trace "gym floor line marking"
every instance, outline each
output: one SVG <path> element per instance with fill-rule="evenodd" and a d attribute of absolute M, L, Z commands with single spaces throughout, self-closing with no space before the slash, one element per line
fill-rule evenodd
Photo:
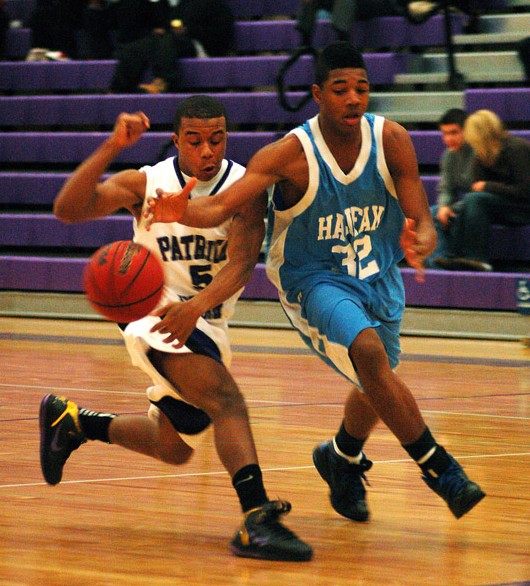
<path fill-rule="evenodd" d="M 437 355 L 410 353 L 404 353 L 400 357 L 401 361 L 431 362 L 438 363 L 463 364 L 506 367 L 530 367 L 530 360 L 521 360 L 455 356 L 447 355 Z M 76 344 L 124 346 L 123 340 L 119 339 L 99 338 L 72 336 L 60 336 L 36 334 L 5 333 L 0 332 L 0 340 L 47 342 Z M 314 356 L 316 355 L 307 348 L 293 348 L 282 346 L 257 346 L 232 344 L 232 352 L 285 355 Z"/>
<path fill-rule="evenodd" d="M 228 471 L 220 470 L 212 472 L 199 472 L 187 473 L 129 476 L 110 478 L 101 478 L 77 480 L 63 480 L 60 484 L 65 485 L 131 481 L 142 480 L 155 480 L 194 477 L 202 477 L 227 475 Z M 471 455 L 466 456 L 458 455 L 453 456 L 458 460 L 465 460 L 487 458 L 523 457 L 530 456 L 530 452 L 521 452 L 517 453 L 493 454 Z M 314 469 L 314 465 L 306 465 L 302 466 L 291 466 L 283 467 L 263 468 L 263 472 L 287 472 Z M 0 489 L 5 488 L 17 488 L 39 486 L 48 486 L 47 483 L 43 482 L 34 482 L 7 484 L 0 484 Z M 407 463 L 412 465 L 414 463 L 408 458 L 401 459 L 381 460 L 373 460 L 374 464 L 400 464 Z"/>

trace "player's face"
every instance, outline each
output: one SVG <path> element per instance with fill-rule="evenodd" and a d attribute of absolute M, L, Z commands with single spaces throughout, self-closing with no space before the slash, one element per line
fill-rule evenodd
<path fill-rule="evenodd" d="M 318 105 L 322 122 L 332 128 L 337 132 L 347 134 L 358 131 L 361 118 L 367 110 L 369 99 L 369 85 L 366 70 L 357 68 L 333 69 L 329 74 L 328 78 L 321 86 L 313 85 L 313 97 Z"/>
<path fill-rule="evenodd" d="M 441 124 L 440 128 L 442 135 L 442 139 L 447 148 L 452 151 L 458 151 L 465 144 L 463 128 L 457 124 Z"/>
<path fill-rule="evenodd" d="M 172 134 L 173 141 L 179 152 L 179 166 L 184 174 L 196 177 L 201 181 L 209 181 L 219 172 L 226 150 L 227 133 L 226 126 L 226 121 L 224 117 L 206 119 L 188 118 L 182 118 L 178 134 Z"/>

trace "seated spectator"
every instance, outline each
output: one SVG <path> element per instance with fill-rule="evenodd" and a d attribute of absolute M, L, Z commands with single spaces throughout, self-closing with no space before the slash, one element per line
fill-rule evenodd
<path fill-rule="evenodd" d="M 406 15 L 409 21 L 415 24 L 421 24 L 448 6 L 465 14 L 469 17 L 467 22 L 464 27 L 464 32 L 468 34 L 474 34 L 479 32 L 479 20 L 480 14 L 472 0 L 451 0 L 425 1 L 405 0 L 406 8 Z"/>
<path fill-rule="evenodd" d="M 118 40 L 124 43 L 143 36 L 145 32 L 141 14 L 136 14 L 135 10 L 139 5 L 138 1 L 130 2 L 126 0 L 90 0 L 84 12 L 83 23 L 87 41 L 87 55 L 89 59 L 101 60 L 113 58 Z M 124 24 L 120 17 L 119 3 L 126 7 L 122 11 L 126 20 Z M 133 32 L 142 27 L 141 34 L 137 35 Z M 123 33 L 127 34 L 129 38 L 123 38 Z M 123 32 L 120 39 L 118 32 Z M 129 29 L 132 23 L 133 29 Z"/>
<path fill-rule="evenodd" d="M 330 13 L 332 26 L 336 33 L 338 40 L 349 40 L 355 20 L 364 20 L 380 16 L 386 16 L 405 15 L 402 0 L 300 0 L 298 11 L 296 28 L 301 33 L 302 46 L 311 46 L 318 12 L 324 10 Z"/>
<path fill-rule="evenodd" d="M 426 262 L 426 266 L 437 268 L 434 258 L 445 257 L 448 252 L 448 242 L 451 237 L 451 229 L 453 225 L 453 221 L 458 212 L 461 198 L 471 189 L 474 155 L 471 146 L 464 141 L 464 124 L 468 114 L 460 109 L 455 108 L 447 111 L 440 119 L 438 124 L 442 134 L 442 139 L 446 147 L 440 161 L 440 180 L 437 186 L 437 202 L 431 209 L 438 237 L 438 244 L 434 253 Z"/>
<path fill-rule="evenodd" d="M 459 270 L 492 271 L 492 267 L 489 260 L 489 243 L 491 224 L 516 225 L 530 224 L 530 143 L 505 131 L 503 123 L 494 112 L 487 110 L 479 110 L 469 116 L 464 125 L 464 137 L 474 151 L 475 158 L 471 191 L 467 193 L 462 201 L 460 211 L 454 220 L 454 227 L 447 257 L 435 259 L 436 263 L 446 269 Z"/>
<path fill-rule="evenodd" d="M 152 27 L 149 33 L 139 39 L 122 45 L 117 52 L 118 64 L 111 85 L 111 91 L 118 93 L 141 91 L 149 93 L 158 93 L 175 90 L 178 86 L 177 71 L 177 60 L 181 58 L 201 56 L 219 56 L 227 53 L 232 44 L 234 18 L 229 8 L 223 0 L 180 0 L 175 6 L 175 0 L 148 0 L 153 14 L 151 19 Z M 151 67 L 154 79 L 151 83 L 139 85 L 145 73 Z"/>
<path fill-rule="evenodd" d="M 32 31 L 32 49 L 27 57 L 28 61 L 49 59 L 56 60 L 76 59 L 78 55 L 78 50 L 76 34 L 83 27 L 83 13 L 87 0 L 37 0 L 35 8 L 32 13 L 28 23 Z"/>

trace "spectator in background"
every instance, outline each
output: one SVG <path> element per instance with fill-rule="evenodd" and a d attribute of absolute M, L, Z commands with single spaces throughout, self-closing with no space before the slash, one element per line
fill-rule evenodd
<path fill-rule="evenodd" d="M 87 58 L 101 60 L 113 58 L 116 47 L 115 43 L 119 41 L 126 42 L 141 37 L 146 32 L 142 29 L 141 34 L 136 38 L 134 32 L 144 25 L 141 15 L 136 16 L 135 7 L 140 5 L 136 0 L 132 2 L 125 0 L 90 0 L 84 12 L 83 22 L 87 41 Z M 126 19 L 124 23 L 120 17 L 120 4 L 126 7 L 121 11 Z M 123 33 L 129 34 L 128 38 L 123 38 Z M 132 24 L 133 30 L 129 29 Z M 122 32 L 120 36 L 117 31 Z"/>
<path fill-rule="evenodd" d="M 39 60 L 61 60 L 74 59 L 78 57 L 77 33 L 83 26 L 83 13 L 87 0 L 36 0 L 36 5 L 30 17 L 28 24 L 32 31 L 32 49 L 26 59 L 30 61 Z"/>
<path fill-rule="evenodd" d="M 492 224 L 521 225 L 530 223 L 530 143 L 507 132 L 501 120 L 494 112 L 487 110 L 479 110 L 469 116 L 464 125 L 464 137 L 474 151 L 475 158 L 471 191 L 463 198 L 460 212 L 454 220 L 454 229 L 447 258 L 437 258 L 436 263 L 446 269 L 459 270 L 492 271 L 492 267 L 489 261 L 489 244 L 490 228 Z"/>
<path fill-rule="evenodd" d="M 438 268 L 433 259 L 447 256 L 453 221 L 457 214 L 461 203 L 461 198 L 471 189 L 474 155 L 471 146 L 464 141 L 464 126 L 467 116 L 465 111 L 454 107 L 443 114 L 438 123 L 446 149 L 441 157 L 440 166 L 440 180 L 437 186 L 437 203 L 430 208 L 432 213 L 438 238 L 438 245 L 432 256 L 427 260 L 426 265 L 432 268 Z"/>
<path fill-rule="evenodd" d="M 409 21 L 414 24 L 421 24 L 442 10 L 447 6 L 465 14 L 469 17 L 463 29 L 466 34 L 474 34 L 479 32 L 479 22 L 480 14 L 473 0 L 450 0 L 428 1 L 416 1 L 404 0 L 406 7 L 406 15 Z"/>
<path fill-rule="evenodd" d="M 151 31 L 137 40 L 122 45 L 117 53 L 118 63 L 111 85 L 111 90 L 116 93 L 141 91 L 149 93 L 160 93 L 172 90 L 178 86 L 176 61 L 180 58 L 202 56 L 219 56 L 227 53 L 232 43 L 234 18 L 227 4 L 222 0 L 148 0 L 153 14 Z M 150 66 L 154 77 L 152 83 L 139 85 L 145 73 Z"/>
<path fill-rule="evenodd" d="M 311 46 L 318 12 L 324 10 L 331 13 L 331 22 L 339 40 L 349 40 L 355 20 L 364 20 L 380 16 L 405 15 L 404 9 L 401 0 L 300 0 L 298 11 L 296 28 L 300 32 L 303 46 Z"/>

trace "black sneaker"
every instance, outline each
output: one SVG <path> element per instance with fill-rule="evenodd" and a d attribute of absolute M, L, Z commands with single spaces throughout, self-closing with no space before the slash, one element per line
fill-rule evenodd
<path fill-rule="evenodd" d="M 289 502 L 277 500 L 268 502 L 263 506 L 248 513 L 240 529 L 235 536 L 231 543 L 232 551 L 236 556 L 279 561 L 307 561 L 311 559 L 313 554 L 312 548 L 279 522 L 279 517 L 287 513 L 292 509 Z"/>
<path fill-rule="evenodd" d="M 330 487 L 330 500 L 333 507 L 339 514 L 353 520 L 363 522 L 368 520 L 369 514 L 365 498 L 366 492 L 364 487 L 363 480 L 369 485 L 364 473 L 372 467 L 373 463 L 364 456 L 359 464 L 351 464 L 344 458 L 335 453 L 332 442 L 328 441 L 315 448 L 313 452 L 313 462 L 318 472 Z"/>
<path fill-rule="evenodd" d="M 41 401 L 39 416 L 40 436 L 40 457 L 42 473 L 47 483 L 55 485 L 61 481 L 63 467 L 71 452 L 87 441 L 85 435 L 81 429 L 78 416 L 79 411 L 76 404 L 63 397 L 48 394 Z"/>
<path fill-rule="evenodd" d="M 448 454 L 451 461 L 449 468 L 442 474 L 437 479 L 423 474 L 422 478 L 430 488 L 445 500 L 454 516 L 458 519 L 468 512 L 482 500 L 486 495 L 476 483 L 470 481 L 460 465 L 453 457 Z"/>

